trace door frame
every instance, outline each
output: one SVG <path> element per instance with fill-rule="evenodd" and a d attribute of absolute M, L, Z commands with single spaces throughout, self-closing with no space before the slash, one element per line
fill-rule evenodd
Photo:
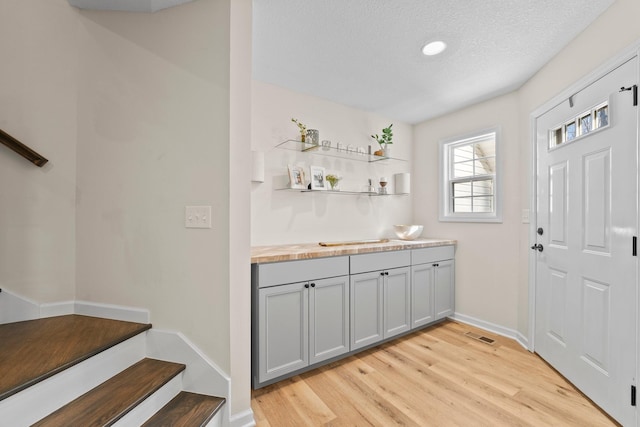
<path fill-rule="evenodd" d="M 531 158 L 529 174 L 530 182 L 529 228 L 527 249 L 537 241 L 537 183 L 538 179 L 537 174 L 538 161 L 537 156 L 537 120 L 541 116 L 562 103 L 568 101 L 570 97 L 584 89 L 634 57 L 640 71 L 640 39 L 571 85 L 530 113 L 530 152 Z M 528 330 L 526 347 L 530 352 L 535 352 L 536 268 L 536 252 L 530 249 L 528 259 Z M 636 133 L 637 156 L 640 156 L 639 138 L 640 132 L 640 104 L 636 113 L 639 117 Z M 636 317 L 637 327 L 640 332 L 640 292 L 637 292 L 638 297 L 636 301 L 636 310 L 638 314 Z M 635 160 L 639 166 L 636 171 L 636 181 L 640 190 L 640 158 Z M 636 358 L 640 358 L 640 336 L 636 345 Z M 640 261 L 636 270 L 636 286 L 638 286 Z M 640 206 L 636 206 L 638 214 L 637 222 L 640 222 Z"/>

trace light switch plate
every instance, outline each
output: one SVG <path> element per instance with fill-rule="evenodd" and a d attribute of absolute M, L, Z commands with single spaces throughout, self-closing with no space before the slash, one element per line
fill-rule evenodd
<path fill-rule="evenodd" d="M 185 211 L 185 228 L 212 228 L 211 215 L 211 206 L 186 206 Z"/>

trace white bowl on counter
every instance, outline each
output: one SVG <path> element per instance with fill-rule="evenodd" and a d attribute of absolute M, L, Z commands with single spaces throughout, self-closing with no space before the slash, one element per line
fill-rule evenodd
<path fill-rule="evenodd" d="M 394 231 L 397 237 L 402 240 L 413 240 L 419 237 L 423 231 L 424 225 L 394 225 Z"/>

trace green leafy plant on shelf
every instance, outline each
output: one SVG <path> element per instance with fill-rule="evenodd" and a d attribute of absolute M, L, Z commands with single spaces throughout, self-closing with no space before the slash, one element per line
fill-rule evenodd
<path fill-rule="evenodd" d="M 381 136 L 377 134 L 370 136 L 380 145 L 380 150 L 375 152 L 374 155 L 383 156 L 383 150 L 385 150 L 387 145 L 393 144 L 393 135 L 392 128 L 393 124 L 391 124 L 387 127 L 382 129 L 382 134 Z"/>
<path fill-rule="evenodd" d="M 327 182 L 329 182 L 330 185 L 332 190 L 335 189 L 341 178 L 336 175 L 332 174 L 328 174 L 325 178 Z"/>
<path fill-rule="evenodd" d="M 301 123 L 301 122 L 294 118 L 291 118 L 291 121 L 296 124 L 299 130 L 302 143 L 303 142 L 305 142 L 307 128 L 305 124 Z"/>

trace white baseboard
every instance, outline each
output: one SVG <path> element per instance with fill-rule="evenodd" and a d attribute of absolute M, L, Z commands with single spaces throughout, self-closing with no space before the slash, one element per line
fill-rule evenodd
<path fill-rule="evenodd" d="M 0 324 L 17 322 L 36 319 L 40 317 L 40 308 L 39 304 L 26 298 L 22 297 L 3 288 L 0 294 Z"/>
<path fill-rule="evenodd" d="M 106 318 L 110 319 L 142 323 L 150 323 L 150 314 L 148 310 L 130 307 L 82 301 L 66 301 L 40 304 L 23 296 L 14 293 L 3 288 L 0 294 L 0 324 L 16 322 L 65 315 L 75 314 Z"/>
<path fill-rule="evenodd" d="M 249 409 L 245 411 L 234 415 L 230 418 L 229 427 L 252 427 L 256 425 L 252 410 Z"/>
<path fill-rule="evenodd" d="M 40 305 L 40 318 L 52 317 L 66 315 L 75 314 L 75 301 L 64 301 L 66 302 L 49 303 L 45 303 Z"/>
<path fill-rule="evenodd" d="M 485 330 L 514 340 L 528 350 L 528 346 L 524 343 L 528 342 L 525 337 L 517 331 L 506 327 L 489 322 L 456 312 L 450 318 L 456 321 L 480 328 Z"/>
<path fill-rule="evenodd" d="M 185 391 L 224 397 L 228 400 L 230 395 L 230 379 L 220 368 L 211 361 L 192 343 L 181 333 L 158 330 L 154 328 L 147 331 L 147 357 L 185 364 L 187 368 L 183 374 L 183 386 Z"/>
<path fill-rule="evenodd" d="M 74 314 L 84 315 L 111 319 L 125 321 L 141 323 L 150 323 L 150 314 L 148 310 L 130 307 L 109 304 L 105 304 L 83 301 L 75 301 L 74 306 Z"/>
<path fill-rule="evenodd" d="M 530 347 L 528 338 L 521 333 L 517 331 L 516 341 L 524 348 L 533 353 L 533 349 L 531 348 Z"/>

